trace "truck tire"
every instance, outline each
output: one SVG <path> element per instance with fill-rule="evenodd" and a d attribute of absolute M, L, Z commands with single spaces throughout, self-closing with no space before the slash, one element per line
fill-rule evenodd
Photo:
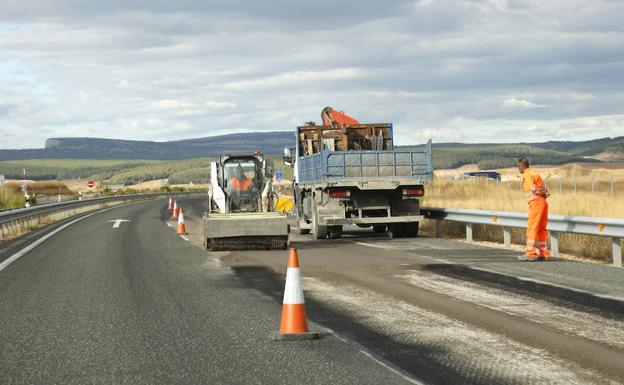
<path fill-rule="evenodd" d="M 313 204 L 312 211 L 313 216 L 312 217 L 312 233 L 315 237 L 317 239 L 326 239 L 329 231 L 328 226 L 322 226 L 318 224 L 318 212 L 315 204 Z"/>
<path fill-rule="evenodd" d="M 303 235 L 304 234 L 308 234 L 310 233 L 310 229 L 304 228 L 302 228 L 305 223 L 305 221 L 301 220 L 299 220 L 298 231 L 298 233 Z"/>
<path fill-rule="evenodd" d="M 418 235 L 419 226 L 419 222 L 411 222 L 405 224 L 405 237 L 417 237 Z"/>
<path fill-rule="evenodd" d="M 376 233 L 382 233 L 386 232 L 387 228 L 387 225 L 373 225 L 373 231 Z"/>
<path fill-rule="evenodd" d="M 336 225 L 332 226 L 329 226 L 329 238 L 332 239 L 338 239 L 342 237 L 343 227 L 340 225 Z"/>
<path fill-rule="evenodd" d="M 392 223 L 388 228 L 388 233 L 391 239 L 392 238 L 401 238 L 405 235 L 405 231 L 406 227 L 404 223 Z"/>

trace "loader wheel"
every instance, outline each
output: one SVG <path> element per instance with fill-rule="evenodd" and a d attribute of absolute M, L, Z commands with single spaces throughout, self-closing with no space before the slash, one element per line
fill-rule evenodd
<path fill-rule="evenodd" d="M 329 231 L 328 226 L 322 226 L 318 224 L 318 212 L 316 208 L 316 204 L 313 208 L 312 227 L 312 234 L 314 235 L 316 239 L 326 239 Z"/>
<path fill-rule="evenodd" d="M 385 225 L 373 225 L 373 231 L 376 233 L 382 233 L 386 232 L 387 226 Z"/>
<path fill-rule="evenodd" d="M 401 238 L 404 236 L 406 227 L 404 223 L 394 223 L 390 225 L 388 229 L 388 233 L 390 238 Z"/>
<path fill-rule="evenodd" d="M 339 225 L 334 225 L 336 226 L 329 226 L 329 238 L 332 239 L 338 239 L 342 237 L 343 227 Z"/>
<path fill-rule="evenodd" d="M 405 237 L 417 237 L 418 235 L 419 226 L 419 222 L 413 222 L 409 223 L 405 223 Z"/>

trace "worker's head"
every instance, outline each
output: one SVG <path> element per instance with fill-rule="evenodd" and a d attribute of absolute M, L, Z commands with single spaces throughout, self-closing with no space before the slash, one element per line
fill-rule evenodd
<path fill-rule="evenodd" d="M 245 177 L 242 166 L 239 163 L 236 168 L 236 177 L 239 179 L 243 179 Z"/>
<path fill-rule="evenodd" d="M 528 159 L 524 158 L 520 158 L 519 160 L 518 158 L 518 168 L 520 173 L 522 174 L 526 171 L 525 170 L 529 168 L 529 163 Z"/>

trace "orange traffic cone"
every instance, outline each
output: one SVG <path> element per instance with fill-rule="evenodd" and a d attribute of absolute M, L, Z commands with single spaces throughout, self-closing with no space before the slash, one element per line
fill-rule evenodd
<path fill-rule="evenodd" d="M 171 219 L 178 219 L 178 210 L 177 201 L 174 200 L 173 205 L 173 207 L 171 215 Z"/>
<path fill-rule="evenodd" d="M 278 333 L 274 333 L 273 339 L 278 340 L 298 340 L 319 339 L 319 333 L 315 332 L 309 332 L 307 324 L 303 291 L 301 286 L 300 277 L 300 271 L 297 252 L 296 248 L 291 248 L 289 253 L 288 264 L 280 325 L 280 329 Z"/>
<path fill-rule="evenodd" d="M 172 198 L 169 198 L 167 208 L 167 209 L 170 213 L 173 208 L 173 203 Z"/>
<path fill-rule="evenodd" d="M 178 211 L 178 221 L 177 234 L 187 234 L 186 231 L 184 216 L 183 211 L 181 206 Z"/>

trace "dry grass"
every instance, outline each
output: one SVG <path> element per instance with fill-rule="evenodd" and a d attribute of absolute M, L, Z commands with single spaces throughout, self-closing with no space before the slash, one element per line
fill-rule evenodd
<path fill-rule="evenodd" d="M 58 195 L 71 196 L 75 193 L 64 184 L 57 181 L 44 181 L 38 182 L 32 181 L 28 181 L 28 186 L 27 190 L 29 194 L 37 196 L 45 195 L 48 196 L 54 196 Z M 5 183 L 0 195 L 0 210 L 14 209 L 15 208 L 23 207 L 24 203 L 24 198 L 21 189 L 21 182 L 12 181 Z"/>
<path fill-rule="evenodd" d="M 28 181 L 27 191 L 31 194 L 40 195 L 48 195 L 52 196 L 60 194 L 61 195 L 72 195 L 75 193 L 67 187 L 64 183 L 56 181 Z M 21 182 L 7 182 L 5 185 L 7 191 L 9 195 L 22 195 L 21 188 Z"/>
<path fill-rule="evenodd" d="M 422 205 L 432 207 L 467 208 L 486 210 L 513 211 L 527 211 L 527 205 L 519 182 L 512 181 L 499 183 L 477 179 L 452 180 L 436 179 L 428 187 Z M 571 190 L 559 192 L 551 183 L 551 196 L 548 201 L 550 213 L 556 214 L 624 218 L 624 191 L 621 187 L 619 192 L 611 193 L 605 188 L 601 192 L 591 193 L 591 182 L 582 181 L 577 184 L 577 194 Z"/>
<path fill-rule="evenodd" d="M 436 179 L 428 188 L 422 204 L 429 207 L 464 208 L 486 210 L 511 211 L 523 212 L 528 209 L 522 193 L 520 182 L 514 181 L 499 183 L 476 179 L 456 180 Z M 549 199 L 549 213 L 553 214 L 624 218 L 624 194 L 622 188 L 611 194 L 607 189 L 595 193 L 591 193 L 591 181 L 580 181 L 576 194 L 572 190 L 560 192 L 551 186 L 552 195 Z M 568 234 L 560 234 L 560 251 L 575 255 L 607 262 L 611 260 L 611 244 L 608 238 Z M 496 226 L 474 226 L 474 240 L 502 242 L 502 230 Z M 464 225 L 457 223 L 445 223 L 445 234 L 454 237 L 464 236 L 465 232 Z M 511 242 L 521 244 L 525 242 L 524 229 L 513 229 Z M 424 227 L 425 231 L 433 229 L 432 223 L 427 223 Z"/>

